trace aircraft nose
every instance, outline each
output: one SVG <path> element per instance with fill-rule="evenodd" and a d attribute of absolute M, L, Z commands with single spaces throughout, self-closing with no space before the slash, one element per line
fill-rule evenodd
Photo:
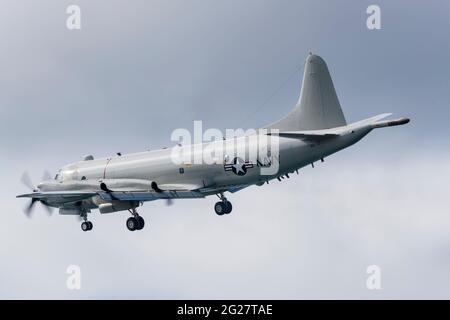
<path fill-rule="evenodd" d="M 40 190 L 40 188 L 41 190 L 44 185 L 44 182 L 40 182 L 36 187 L 36 189 Z"/>
<path fill-rule="evenodd" d="M 50 180 L 51 181 L 43 181 L 38 184 L 36 188 L 39 191 L 52 191 L 54 184 L 54 182 Z"/>

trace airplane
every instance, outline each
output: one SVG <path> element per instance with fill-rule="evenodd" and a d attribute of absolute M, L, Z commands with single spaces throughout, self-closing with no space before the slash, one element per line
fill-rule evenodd
<path fill-rule="evenodd" d="M 82 218 L 81 229 L 85 231 L 92 230 L 93 224 L 87 219 L 92 210 L 97 209 L 103 214 L 128 210 L 131 215 L 126 221 L 126 226 L 130 231 L 143 230 L 145 222 L 136 210 L 145 202 L 164 199 L 170 203 L 174 199 L 193 199 L 216 195 L 219 199 L 214 208 L 216 214 L 220 216 L 228 214 L 232 211 L 232 203 L 225 197 L 225 192 L 234 193 L 252 185 L 260 186 L 274 179 L 281 180 L 302 168 L 319 160 L 323 162 L 324 158 L 356 143 L 374 129 L 407 124 L 410 120 L 406 118 L 383 120 L 392 114 L 382 114 L 347 125 L 326 63 L 320 56 L 310 53 L 305 61 L 303 77 L 299 100 L 290 113 L 283 118 L 264 127 L 270 133 L 257 133 L 256 136 L 264 135 L 264 139 L 270 136 L 276 142 L 278 150 L 276 155 L 271 153 L 271 148 L 266 148 L 263 153 L 257 153 L 256 159 L 250 159 L 236 153 L 240 146 L 248 149 L 246 136 L 226 138 L 225 142 L 233 141 L 233 148 L 220 143 L 223 158 L 211 163 L 174 162 L 171 148 L 124 155 L 118 154 L 112 157 L 95 159 L 92 155 L 85 156 L 83 160 L 69 164 L 61 168 L 52 180 L 47 173 L 44 180 L 34 187 L 26 173 L 22 178 L 22 182 L 32 188 L 32 193 L 18 195 L 17 198 L 32 198 L 25 212 L 29 216 L 35 204 L 39 202 L 47 208 L 58 208 L 61 215 L 74 215 Z M 262 168 L 271 166 L 276 162 L 277 170 L 268 174 L 262 172 Z M 192 145 L 187 145 L 180 148 L 192 150 Z M 217 142 L 206 142 L 201 144 L 203 147 Z"/>

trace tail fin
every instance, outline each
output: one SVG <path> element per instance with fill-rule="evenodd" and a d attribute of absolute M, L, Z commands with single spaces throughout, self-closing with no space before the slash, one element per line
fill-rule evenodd
<path fill-rule="evenodd" d="M 306 60 L 301 91 L 299 101 L 291 112 L 284 118 L 268 126 L 269 129 L 278 129 L 282 131 L 313 130 L 327 129 L 346 125 L 346 121 L 337 97 L 332 80 L 325 61 L 320 57 L 316 55 L 310 54 Z"/>

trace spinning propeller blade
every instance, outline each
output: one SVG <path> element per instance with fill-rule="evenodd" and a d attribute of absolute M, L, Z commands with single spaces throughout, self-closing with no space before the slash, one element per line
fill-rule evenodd
<path fill-rule="evenodd" d="M 31 214 L 33 210 L 34 204 L 35 206 L 36 201 L 39 201 L 35 198 L 32 198 L 28 206 L 23 209 L 25 210 L 23 210 L 26 216 L 29 218 L 31 217 Z"/>
<path fill-rule="evenodd" d="M 43 174 L 43 179 L 44 181 L 49 180 L 53 179 L 52 178 L 50 173 L 46 170 L 45 170 Z"/>
<path fill-rule="evenodd" d="M 20 180 L 23 184 L 29 188 L 29 189 L 34 190 L 34 186 L 29 175 L 27 171 L 25 171 L 22 175 L 21 179 Z"/>
<path fill-rule="evenodd" d="M 30 218 L 33 212 L 36 202 L 40 202 L 46 210 L 49 216 L 50 215 L 52 214 L 53 208 L 50 207 L 40 200 L 36 198 L 32 198 L 28 206 L 24 208 L 24 212 L 27 217 Z M 21 179 L 20 180 L 24 185 L 34 192 L 38 190 L 37 189 L 31 179 L 27 171 L 25 171 L 22 175 Z M 49 172 L 45 169 L 43 176 L 43 180 L 50 180 L 51 176 Z"/>

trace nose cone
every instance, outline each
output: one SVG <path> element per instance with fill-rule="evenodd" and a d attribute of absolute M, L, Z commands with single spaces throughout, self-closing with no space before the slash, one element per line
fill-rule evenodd
<path fill-rule="evenodd" d="M 54 183 L 50 180 L 48 181 L 44 181 L 40 182 L 37 186 L 37 189 L 40 191 L 50 191 L 51 187 L 51 185 Z"/>

